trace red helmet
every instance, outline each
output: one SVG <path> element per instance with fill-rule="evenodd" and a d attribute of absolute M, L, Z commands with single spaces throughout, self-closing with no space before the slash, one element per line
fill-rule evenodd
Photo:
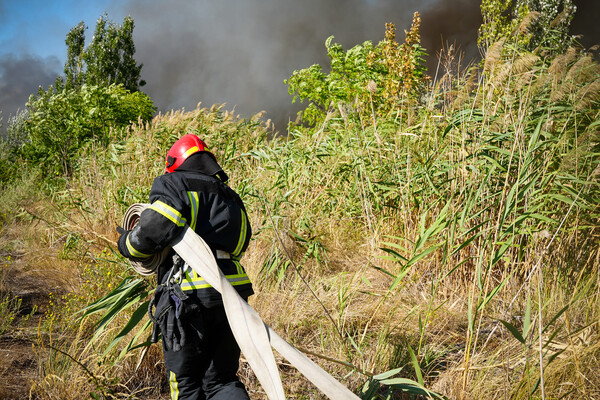
<path fill-rule="evenodd" d="M 173 145 L 167 153 L 166 160 L 166 171 L 170 173 L 174 171 L 191 155 L 198 152 L 206 152 L 215 158 L 213 154 L 209 152 L 205 143 L 200 138 L 193 134 L 186 134 L 174 143 Z"/>

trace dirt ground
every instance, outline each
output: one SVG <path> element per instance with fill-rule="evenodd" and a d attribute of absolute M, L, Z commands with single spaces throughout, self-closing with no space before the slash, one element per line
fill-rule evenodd
<path fill-rule="evenodd" d="M 32 346 L 30 340 L 18 338 L 2 337 L 0 340 L 0 374 L 2 377 L 2 384 L 0 387 L 0 399 L 7 400 L 20 400 L 29 398 L 29 391 L 32 381 L 37 377 L 37 362 L 32 350 Z"/>
<path fill-rule="evenodd" d="M 0 400 L 21 400 L 30 398 L 30 388 L 39 375 L 37 359 L 33 346 L 36 340 L 39 322 L 44 313 L 49 300 L 49 288 L 41 283 L 30 274 L 25 272 L 19 254 L 12 253 L 9 258 L 5 255 L 4 260 L 11 260 L 7 262 L 3 262 L 1 266 L 0 298 L 4 298 L 7 294 L 14 298 L 21 298 L 21 303 L 18 314 L 8 330 L 0 336 Z"/>

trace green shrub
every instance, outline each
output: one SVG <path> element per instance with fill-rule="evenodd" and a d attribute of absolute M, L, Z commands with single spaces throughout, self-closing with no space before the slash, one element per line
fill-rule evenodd
<path fill-rule="evenodd" d="M 5 137 L 0 138 L 0 182 L 5 183 L 12 181 L 18 176 L 23 164 L 19 154 L 22 147 L 27 142 L 26 123 L 28 114 L 26 110 L 20 110 L 15 115 L 10 117 L 8 121 Z"/>
<path fill-rule="evenodd" d="M 371 121 L 375 114 L 384 115 L 396 108 L 406 95 L 419 95 L 428 79 L 425 73 L 424 59 L 425 51 L 421 46 L 419 33 L 420 23 L 419 13 L 415 13 L 410 31 L 406 33 L 406 41 L 400 46 L 396 41 L 395 28 L 393 24 L 387 24 L 385 38 L 376 47 L 369 41 L 357 45 L 345 52 L 341 45 L 333 42 L 333 36 L 329 37 L 325 43 L 330 61 L 331 72 L 327 75 L 319 64 L 305 69 L 294 71 L 292 75 L 285 83 L 289 85 L 289 94 L 293 96 L 293 100 L 308 100 L 309 104 L 302 113 L 303 120 L 310 124 L 315 124 L 324 119 L 329 112 L 339 110 L 357 116 L 364 121 Z"/>
<path fill-rule="evenodd" d="M 26 158 L 45 167 L 53 173 L 67 175 L 72 172 L 74 157 L 83 144 L 89 141 L 96 141 L 105 146 L 112 140 L 122 138 L 126 127 L 133 122 L 150 120 L 155 110 L 152 100 L 146 95 L 140 92 L 131 93 L 120 85 L 102 86 L 92 86 L 84 85 L 79 89 L 67 89 L 55 90 L 51 88 L 47 91 L 40 90 L 39 94 L 31 96 L 27 105 L 29 109 L 29 117 L 27 121 L 27 130 L 30 140 L 23 148 L 23 153 Z"/>

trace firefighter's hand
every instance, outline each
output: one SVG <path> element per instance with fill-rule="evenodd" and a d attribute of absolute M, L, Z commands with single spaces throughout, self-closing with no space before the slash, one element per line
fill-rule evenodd
<path fill-rule="evenodd" d="M 117 246 L 120 253 L 125 257 L 129 257 L 129 253 L 127 249 L 126 243 L 127 237 L 130 231 L 129 230 L 125 230 L 121 227 L 117 225 L 117 231 L 120 235 L 120 236 L 117 242 Z"/>

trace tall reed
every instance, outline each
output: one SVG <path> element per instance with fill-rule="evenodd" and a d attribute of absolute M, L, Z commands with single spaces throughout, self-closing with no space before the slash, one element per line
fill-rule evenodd
<path fill-rule="evenodd" d="M 145 201 L 153 178 L 162 172 L 165 150 L 182 133 L 196 133 L 203 137 L 231 177 L 231 184 L 246 201 L 255 234 L 244 261 L 258 294 L 249 300 L 268 324 L 367 399 L 380 397 L 390 388 L 398 397 L 418 386 L 403 386 L 408 378 L 452 399 L 592 397 L 598 382 L 598 245 L 600 125 L 597 63 L 572 50 L 552 60 L 501 41 L 490 48 L 482 70 L 457 71 L 448 66 L 444 79 L 435 79 L 421 100 L 400 92 L 393 108 L 367 118 L 352 112 L 353 104 L 339 103 L 313 126 L 292 125 L 287 135 L 272 135 L 260 114 L 245 120 L 219 106 L 159 115 L 149 124 L 133 125 L 125 139 L 105 147 L 89 144 L 71 183 L 51 195 L 45 218 L 61 238 L 63 256 L 77 272 L 73 293 L 90 293 L 76 304 L 83 306 L 105 295 L 123 281 L 143 291 L 152 288 L 151 280 L 132 281 L 129 265 L 115 252 L 116 226 L 129 203 Z M 51 398 L 52 377 L 86 373 L 78 363 L 89 365 L 92 376 L 114 375 L 120 382 L 102 381 L 105 392 L 135 394 L 159 376 L 160 351 L 151 350 L 155 365 L 144 361 L 139 366 L 148 379 L 134 380 L 139 354 L 119 358 L 125 348 L 144 339 L 131 329 L 120 343 L 113 342 L 144 298 L 139 297 L 121 315 L 112 319 L 90 347 L 93 328 L 103 317 L 91 314 L 79 331 L 70 331 L 60 366 L 52 359 L 41 357 L 44 369 L 36 390 L 41 398 Z M 314 390 L 280 359 L 289 397 L 310 399 Z M 242 377 L 259 399 L 259 386 L 246 368 Z M 97 370 L 88 359 L 101 363 Z"/>

